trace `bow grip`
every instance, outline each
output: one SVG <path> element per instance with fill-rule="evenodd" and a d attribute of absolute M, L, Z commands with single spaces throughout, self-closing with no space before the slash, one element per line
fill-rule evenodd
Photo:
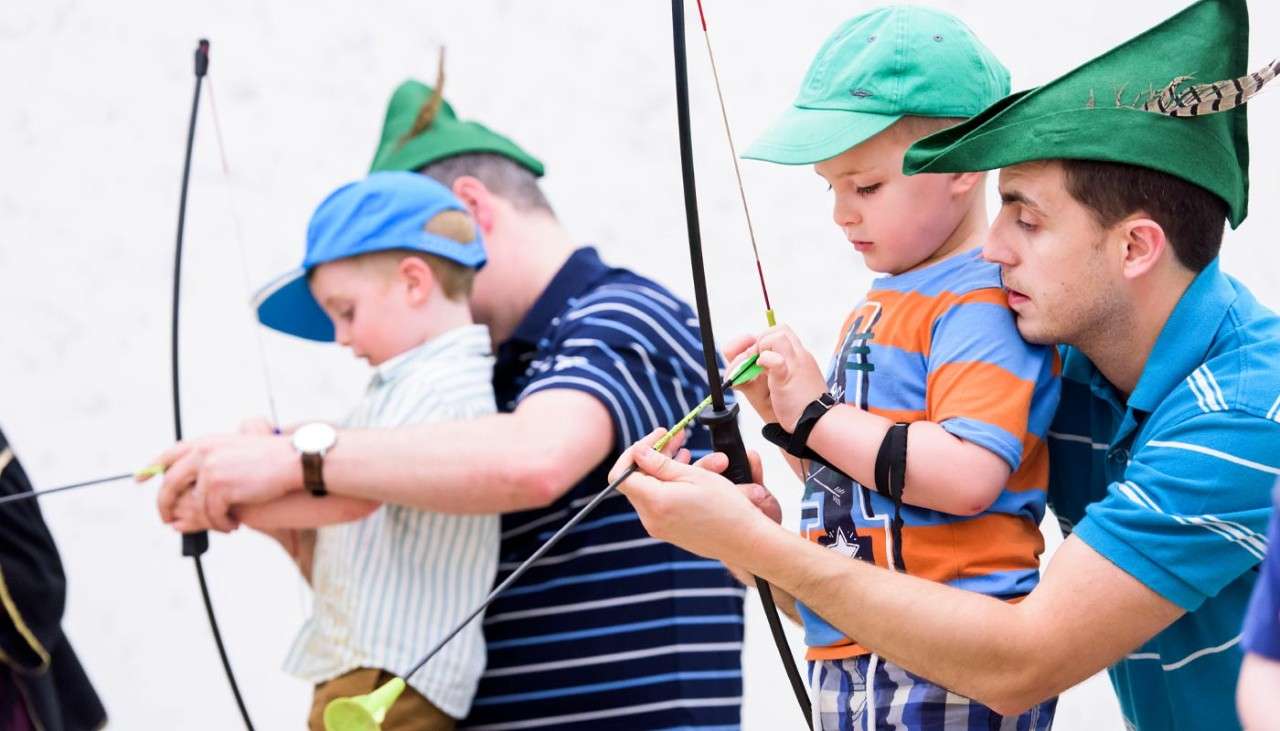
<path fill-rule="evenodd" d="M 209 544 L 207 531 L 201 531 L 193 533 L 186 533 L 182 534 L 182 555 L 185 557 L 190 557 L 202 555 L 208 550 Z"/>
<path fill-rule="evenodd" d="M 712 438 L 713 450 L 724 453 L 729 458 L 729 465 L 722 474 L 734 484 L 747 484 L 753 482 L 750 465 L 737 420 L 740 406 L 736 403 L 729 403 L 724 410 L 709 408 L 699 415 L 698 421 L 709 428 Z"/>

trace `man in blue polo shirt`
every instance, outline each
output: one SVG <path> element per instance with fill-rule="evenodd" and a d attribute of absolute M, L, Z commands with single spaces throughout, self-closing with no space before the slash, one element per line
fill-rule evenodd
<path fill-rule="evenodd" d="M 1021 335 L 1039 343 L 1065 343 L 1061 405 L 1050 434 L 1051 474 L 1048 497 L 1070 535 L 1050 562 L 1037 589 L 1016 606 L 849 560 L 778 527 L 751 502 L 763 498 L 758 487 L 736 488 L 712 473 L 639 448 L 629 453 L 644 472 L 622 485 L 653 535 L 740 566 L 793 596 L 863 646 L 918 675 L 1008 714 L 1020 712 L 1107 667 L 1127 722 L 1139 729 L 1237 729 L 1233 695 L 1241 658 L 1241 623 L 1267 542 L 1271 484 L 1280 473 L 1280 320 L 1217 265 L 1224 224 L 1239 225 L 1247 214 L 1248 148 L 1244 102 L 1279 69 L 1247 73 L 1248 20 L 1244 0 L 1202 0 L 1173 18 L 1043 87 L 1006 98 L 967 122 L 919 141 L 906 155 L 906 172 L 952 173 L 1000 168 L 1002 207 L 983 254 L 1000 265 Z M 768 384 L 773 404 L 803 402 L 792 354 L 770 350 Z M 908 728 L 951 726 L 952 718 L 906 719 Z M 905 491 L 911 491 L 911 453 L 908 445 Z M 819 418 L 809 437 L 817 443 L 824 422 Z"/>
<path fill-rule="evenodd" d="M 504 513 L 498 581 L 529 555 L 577 509 L 605 486 L 607 469 L 626 447 L 656 426 L 672 424 L 704 397 L 707 387 L 695 315 L 691 308 L 654 281 L 604 264 L 593 248 L 578 248 L 557 219 L 537 183 L 544 166 L 512 141 L 474 122 L 459 120 L 450 104 L 423 84 L 409 81 L 392 95 L 372 170 L 416 170 L 449 186 L 482 229 L 490 261 L 476 276 L 471 303 L 475 320 L 488 326 L 497 347 L 494 384 L 500 415 L 393 430 L 339 430 L 329 449 L 309 456 L 323 460 L 322 477 L 327 491 L 436 511 Z M 484 621 L 489 660 L 465 728 L 577 729 L 737 728 L 740 720 L 743 589 L 721 565 L 648 537 L 633 509 L 622 497 L 607 500 L 491 607 Z M 298 454 L 286 437 L 218 437 L 177 445 L 158 460 L 169 466 L 160 498 L 162 516 L 169 517 L 177 501 L 196 499 L 214 528 L 234 528 L 230 508 L 304 489 Z M 709 433 L 696 427 L 687 446 L 699 454 L 710 449 Z M 203 498 L 188 492 L 198 478 Z"/>

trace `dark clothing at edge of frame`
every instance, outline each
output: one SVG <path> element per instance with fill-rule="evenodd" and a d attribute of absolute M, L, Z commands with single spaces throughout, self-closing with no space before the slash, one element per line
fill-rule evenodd
<path fill-rule="evenodd" d="M 7 702 L 0 705 L 0 721 L 12 728 L 22 729 L 25 721 L 38 731 L 91 731 L 105 726 L 106 712 L 61 627 L 65 603 L 66 579 L 57 549 L 41 513 L 37 499 L 0 505 L 0 607 L 0 699 L 21 699 L 22 710 Z M 0 496 L 32 491 L 30 481 L 0 431 Z"/>

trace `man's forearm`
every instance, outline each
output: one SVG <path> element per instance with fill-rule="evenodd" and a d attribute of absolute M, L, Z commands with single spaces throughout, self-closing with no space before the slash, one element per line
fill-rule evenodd
<path fill-rule="evenodd" d="M 329 492 L 446 513 L 492 513 L 517 511 L 550 503 L 588 472 L 591 465 L 575 468 L 569 445 L 549 443 L 545 436 L 530 432 L 526 421 L 513 414 L 500 414 L 462 421 L 384 429 L 340 431 L 336 446 L 325 456 L 324 479 Z"/>
<path fill-rule="evenodd" d="M 792 596 L 850 638 L 912 672 L 1007 715 L 1018 714 L 1118 662 L 1185 614 L 1185 609 L 1152 589 L 1075 535 L 1060 545 L 1036 587 L 1016 604 L 881 568 L 827 549 L 781 527 L 761 485 L 736 486 L 719 474 L 728 460 L 717 454 L 701 465 L 688 465 L 648 449 L 657 434 L 649 436 L 624 456 L 640 468 L 621 487 L 652 535 L 758 576 Z M 613 468 L 616 475 L 626 465 L 621 459 Z"/>
<path fill-rule="evenodd" d="M 776 607 L 797 625 L 803 625 L 803 621 L 798 612 L 796 600 L 794 596 L 779 588 L 771 585 L 771 592 L 773 596 Z"/>
<path fill-rule="evenodd" d="M 1034 645 L 1035 628 L 1026 628 L 1017 607 L 992 598 L 886 570 L 855 560 L 833 560 L 832 552 L 780 528 L 756 539 L 749 568 L 801 602 L 860 644 L 899 665 L 957 693 L 1006 711 L 1029 702 L 1018 697 L 1024 692 L 1028 647 Z M 1045 697 L 1052 696 L 1056 690 L 1046 690 Z"/>

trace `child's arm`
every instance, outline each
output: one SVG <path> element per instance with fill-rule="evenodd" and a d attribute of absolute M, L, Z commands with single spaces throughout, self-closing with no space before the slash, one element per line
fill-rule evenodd
<path fill-rule="evenodd" d="M 1011 473 L 1010 466 L 1004 459 L 985 448 L 956 437 L 936 423 L 917 421 L 909 425 L 908 454 L 903 503 L 956 515 L 975 515 L 987 510 L 1004 489 Z M 893 424 L 890 420 L 848 405 L 839 404 L 819 420 L 808 440 L 808 445 L 841 471 L 869 487 L 874 486 L 874 466 L 881 442 Z"/>
<path fill-rule="evenodd" d="M 291 558 L 308 584 L 312 584 L 312 569 L 314 561 L 314 552 L 316 540 L 316 529 L 256 529 L 262 533 L 276 540 Z"/>
<path fill-rule="evenodd" d="M 235 517 L 243 523 L 261 531 L 285 529 L 308 529 L 358 520 L 372 513 L 381 504 L 375 501 L 331 494 L 319 499 L 305 492 L 294 492 L 268 502 L 246 505 L 238 505 L 235 509 Z"/>
<path fill-rule="evenodd" d="M 307 493 L 292 493 L 270 502 L 237 506 L 235 513 L 238 520 L 256 530 L 275 539 L 292 559 L 307 582 L 311 583 L 317 527 L 356 520 L 366 516 L 375 510 L 379 503 L 362 499 L 332 495 L 316 498 Z"/>
<path fill-rule="evenodd" d="M 1015 465 L 1019 464 L 1033 398 L 1056 398 L 1055 387 L 1041 392 L 1038 385 L 1043 370 L 1052 366 L 1052 351 L 1026 345 L 1018 336 L 1010 317 L 1001 330 L 948 321 L 945 314 L 934 329 L 927 394 L 927 413 L 940 418 L 938 422 L 915 421 L 910 427 L 904 503 L 957 515 L 974 515 L 987 509 L 1004 490 Z M 782 326 L 769 331 L 758 340 L 759 364 L 766 369 L 771 404 L 785 430 L 793 431 L 803 409 L 826 390 L 826 382 L 816 362 L 789 328 Z M 874 486 L 874 467 L 879 448 L 893 421 L 842 403 L 820 418 L 806 443 L 839 469 L 868 487 Z M 992 309 L 980 311 L 990 324 Z M 1051 403 L 1041 412 L 1052 413 Z"/>

